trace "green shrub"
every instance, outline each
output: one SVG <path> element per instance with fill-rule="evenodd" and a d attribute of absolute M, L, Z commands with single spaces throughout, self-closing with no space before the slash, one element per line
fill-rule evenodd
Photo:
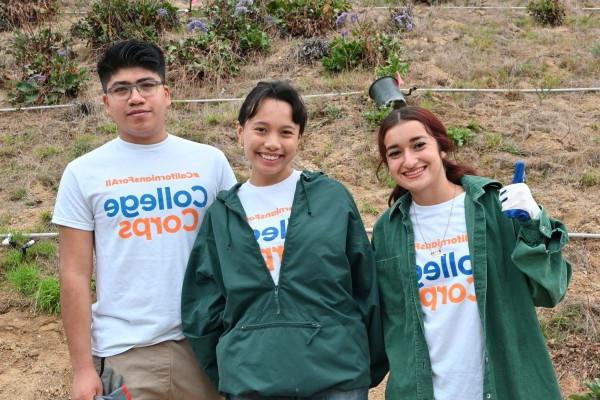
<path fill-rule="evenodd" d="M 447 132 L 448 136 L 453 140 L 457 147 L 461 147 L 465 145 L 474 135 L 475 131 L 466 127 L 448 127 Z"/>
<path fill-rule="evenodd" d="M 349 4 L 347 0 L 271 0 L 266 3 L 266 10 L 269 15 L 274 18 L 274 22 L 282 33 L 288 34 L 294 37 L 308 37 L 325 35 L 324 34 L 335 27 L 340 15 L 349 9 Z"/>
<path fill-rule="evenodd" d="M 340 36 L 333 39 L 329 44 L 330 54 L 322 58 L 322 64 L 327 71 L 337 72 L 354 69 L 359 66 L 364 58 L 364 40 L 359 38 L 348 38 Z"/>
<path fill-rule="evenodd" d="M 593 381 L 585 383 L 590 392 L 581 394 L 577 394 L 569 396 L 569 400 L 600 400 L 600 378 L 597 378 Z"/>
<path fill-rule="evenodd" d="M 239 72 L 239 65 L 242 60 L 232 49 L 231 41 L 229 39 L 217 36 L 211 32 L 198 32 L 194 36 L 174 41 L 169 42 L 165 48 L 166 58 L 168 64 L 171 71 L 174 75 L 179 75 L 181 79 L 185 79 L 198 82 L 205 81 L 209 82 L 234 76 Z"/>
<path fill-rule="evenodd" d="M 0 31 L 10 30 L 33 24 L 38 24 L 46 20 L 55 15 L 58 10 L 58 0 L 30 0 L 26 1 L 20 0 L 0 0 Z"/>
<path fill-rule="evenodd" d="M 96 0 L 92 5 L 85 18 L 73 25 L 70 30 L 73 36 L 86 40 L 89 47 L 96 49 L 100 48 L 115 41 L 134 38 L 156 42 L 164 32 L 177 29 L 180 25 L 177 9 L 167 1 L 155 0 L 136 1 L 126 0 Z"/>
<path fill-rule="evenodd" d="M 394 54 L 390 54 L 386 61 L 384 65 L 376 68 L 376 77 L 391 76 L 395 76 L 396 72 L 400 72 L 401 76 L 406 76 L 409 71 L 409 64 L 401 60 L 398 56 Z"/>
<path fill-rule="evenodd" d="M 51 314 L 58 314 L 60 309 L 60 287 L 57 278 L 53 277 L 47 277 L 39 280 L 37 291 L 35 295 L 35 310 L 45 312 Z"/>
<path fill-rule="evenodd" d="M 40 270 L 38 266 L 34 264 L 20 264 L 16 268 L 6 271 L 6 279 L 10 285 L 21 293 L 28 296 L 34 294 L 38 288 Z"/>
<path fill-rule="evenodd" d="M 251 53 L 263 53 L 269 50 L 271 41 L 267 33 L 269 23 L 263 9 L 259 7 L 257 3 L 249 0 L 214 0 L 212 4 L 204 9 L 204 13 L 207 21 L 211 21 L 211 24 L 206 24 L 201 20 L 193 20 L 187 23 L 187 30 L 190 31 L 197 29 L 201 32 L 208 32 L 214 34 L 216 38 L 223 38 L 229 41 L 229 45 L 233 52 L 241 56 Z"/>
<path fill-rule="evenodd" d="M 388 114 L 392 111 L 392 107 L 380 107 L 373 110 L 366 111 L 362 114 L 364 119 L 373 127 L 378 126 Z"/>
<path fill-rule="evenodd" d="M 397 38 L 380 32 L 373 34 L 376 30 L 372 23 L 368 21 L 359 21 L 358 18 L 346 22 L 342 27 L 341 35 L 333 38 L 329 44 L 330 53 L 321 59 L 322 63 L 326 70 L 333 72 L 347 71 L 360 67 L 375 67 L 377 75 L 381 76 L 388 75 L 394 75 L 397 70 L 405 74 L 408 70 L 408 64 L 402 61 L 398 56 L 403 50 Z M 350 34 L 347 32 L 351 28 Z"/>
<path fill-rule="evenodd" d="M 549 26 L 558 26 L 563 24 L 566 13 L 565 7 L 560 0 L 530 0 L 527 6 L 527 11 L 538 24 Z"/>
<path fill-rule="evenodd" d="M 63 100 L 76 97 L 87 78 L 85 69 L 77 67 L 70 41 L 65 38 L 61 33 L 52 32 L 50 28 L 45 28 L 36 33 L 28 33 L 16 32 L 14 36 L 14 45 L 11 51 L 19 68 L 18 75 L 13 81 L 15 85 L 12 102 L 22 104 L 56 104 Z"/>

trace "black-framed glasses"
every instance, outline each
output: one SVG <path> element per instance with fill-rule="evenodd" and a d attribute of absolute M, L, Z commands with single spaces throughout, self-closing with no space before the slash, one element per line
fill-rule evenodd
<path fill-rule="evenodd" d="M 133 88 L 136 88 L 138 92 L 142 97 L 146 98 L 151 96 L 155 94 L 159 86 L 165 83 L 161 81 L 151 80 L 145 80 L 132 84 L 117 84 L 108 89 L 107 90 L 107 94 L 116 99 L 121 100 L 126 100 L 130 98 L 132 93 Z"/>

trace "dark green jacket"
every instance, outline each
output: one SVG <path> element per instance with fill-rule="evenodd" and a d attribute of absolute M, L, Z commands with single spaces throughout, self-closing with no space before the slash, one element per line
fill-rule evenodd
<path fill-rule="evenodd" d="M 322 174 L 303 172 L 297 184 L 285 240 L 285 247 L 278 286 L 273 282 L 237 194 L 240 183 L 227 192 L 222 192 L 208 210 L 191 254 L 183 286 L 182 301 L 183 332 L 189 340 L 200 363 L 221 392 L 237 395 L 254 394 L 265 396 L 308 396 L 328 389 L 351 390 L 378 384 L 387 372 L 372 250 L 358 212 L 350 194 L 342 185 Z"/>
<path fill-rule="evenodd" d="M 561 250 L 569 238 L 564 227 L 559 221 L 551 219 L 543 209 L 539 220 L 521 224 L 503 216 L 498 198 L 499 183 L 480 177 L 466 176 L 461 180 L 465 192 L 465 212 L 475 289 L 484 338 L 484 399 L 515 400 L 552 400 L 561 398 L 559 389 L 535 311 L 535 306 L 553 307 L 564 297 L 571 274 L 571 266 L 563 259 Z M 415 261 L 414 234 L 409 215 L 410 195 L 403 195 L 378 220 L 374 226 L 373 241 L 382 307 L 386 352 L 391 366 L 386 391 L 386 399 L 419 400 L 433 399 L 432 371 L 424 332 Z"/>

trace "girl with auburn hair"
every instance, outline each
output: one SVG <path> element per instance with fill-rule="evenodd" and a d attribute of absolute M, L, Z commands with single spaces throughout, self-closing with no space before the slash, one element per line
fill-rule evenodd
<path fill-rule="evenodd" d="M 321 173 L 297 170 L 292 167 L 307 120 L 305 106 L 296 90 L 284 81 L 261 82 L 248 94 L 239 112 L 237 132 L 239 142 L 252 168 L 249 180 L 221 193 L 207 212 L 189 260 L 182 296 L 182 329 L 190 342 L 198 360 L 217 387 L 230 400 L 253 400 L 260 399 L 367 400 L 368 388 L 377 385 L 387 373 L 374 261 L 371 247 L 358 211 L 350 193 L 338 182 Z"/>
<path fill-rule="evenodd" d="M 389 199 L 390 208 L 379 217 L 374 227 L 372 245 L 374 249 L 382 309 L 386 351 L 390 366 L 385 398 L 406 400 L 561 399 L 560 392 L 535 311 L 536 306 L 553 307 L 564 297 L 571 275 L 571 266 L 561 255 L 568 238 L 565 227 L 535 202 L 527 185 L 521 182 L 502 187 L 499 182 L 474 175 L 473 168 L 449 160 L 455 148 L 443 124 L 433 113 L 419 107 L 405 107 L 392 111 L 380 125 L 377 138 L 381 165 L 385 165 L 396 184 Z"/>

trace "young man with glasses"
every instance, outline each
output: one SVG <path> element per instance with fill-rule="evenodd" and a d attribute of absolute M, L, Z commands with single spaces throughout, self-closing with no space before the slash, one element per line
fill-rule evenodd
<path fill-rule="evenodd" d="M 52 221 L 59 226 L 61 298 L 62 316 L 73 368 L 72 400 L 89 400 L 102 393 L 101 373 L 112 370 L 122 376 L 131 396 L 137 400 L 218 399 L 218 395 L 197 363 L 181 331 L 180 300 L 184 272 L 195 237 L 206 210 L 220 190 L 229 189 L 236 181 L 224 153 L 214 147 L 193 142 L 168 134 L 165 129 L 165 113 L 171 102 L 170 91 L 165 82 L 165 62 L 162 50 L 153 44 L 132 40 L 118 43 L 107 49 L 97 67 L 104 94 L 102 98 L 106 113 L 117 125 L 118 137 L 70 163 L 62 176 Z M 92 304 L 91 284 L 95 254 L 96 303 Z"/>

